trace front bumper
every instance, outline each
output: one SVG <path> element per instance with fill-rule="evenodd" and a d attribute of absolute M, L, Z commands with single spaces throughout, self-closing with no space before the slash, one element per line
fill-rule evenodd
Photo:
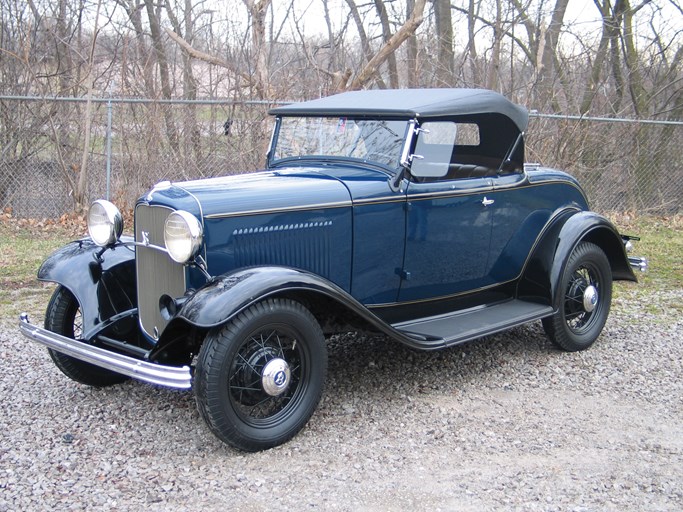
<path fill-rule="evenodd" d="M 27 337 L 49 348 L 77 359 L 139 380 L 167 387 L 181 389 L 187 389 L 191 388 L 192 375 L 189 366 L 167 366 L 141 360 L 97 347 L 57 334 L 29 323 L 28 314 L 24 313 L 20 315 L 19 325 L 21 333 Z"/>

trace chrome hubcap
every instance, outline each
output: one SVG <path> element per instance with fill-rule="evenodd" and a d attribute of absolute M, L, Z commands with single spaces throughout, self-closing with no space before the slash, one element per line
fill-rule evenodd
<path fill-rule="evenodd" d="M 286 361 L 280 358 L 276 358 L 269 361 L 264 367 L 262 372 L 261 381 L 263 389 L 269 396 L 279 396 L 287 390 L 291 380 L 291 371 Z"/>
<path fill-rule="evenodd" d="M 585 311 L 590 313 L 595 309 L 598 303 L 598 291 L 593 285 L 589 285 L 585 290 L 583 294 L 583 306 Z"/>

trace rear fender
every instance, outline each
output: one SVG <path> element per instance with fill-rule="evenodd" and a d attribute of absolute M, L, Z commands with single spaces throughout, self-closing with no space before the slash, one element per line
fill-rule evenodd
<path fill-rule="evenodd" d="M 535 248 L 525 268 L 518 290 L 518 297 L 558 306 L 556 302 L 558 297 L 557 289 L 570 255 L 578 244 L 584 241 L 593 243 L 601 248 L 606 255 L 610 264 L 614 280 L 637 281 L 636 277 L 628 260 L 622 239 L 614 225 L 607 219 L 593 212 L 585 211 L 566 210 L 553 217 L 551 222 L 545 230 L 542 238 Z"/>
<path fill-rule="evenodd" d="M 134 241 L 129 237 L 122 237 L 121 242 L 104 250 L 89 239 L 84 239 L 71 242 L 50 255 L 38 269 L 38 280 L 58 283 L 68 289 L 76 298 L 81 308 L 84 335 L 89 338 L 88 333 L 100 331 L 105 321 L 122 312 L 136 310 L 137 304 L 135 273 L 135 253 L 131 246 L 123 245 Z"/>

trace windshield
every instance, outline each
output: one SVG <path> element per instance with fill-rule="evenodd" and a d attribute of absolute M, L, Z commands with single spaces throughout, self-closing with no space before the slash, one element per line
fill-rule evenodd
<path fill-rule="evenodd" d="M 391 167 L 397 167 L 402 149 L 407 125 L 407 121 L 354 119 L 348 118 L 282 117 L 277 137 L 272 153 L 273 161 L 291 158 L 314 157 L 333 157 L 350 158 L 368 161 Z"/>

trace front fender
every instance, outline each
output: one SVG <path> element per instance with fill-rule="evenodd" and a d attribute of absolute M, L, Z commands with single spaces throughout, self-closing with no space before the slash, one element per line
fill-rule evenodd
<path fill-rule="evenodd" d="M 178 326 L 189 325 L 202 329 L 210 329 L 225 323 L 255 303 L 275 295 L 294 297 L 306 296 L 314 300 L 316 296 L 320 298 L 330 298 L 338 308 L 354 315 L 371 327 L 411 347 L 424 349 L 426 345 L 423 339 L 419 342 L 395 329 L 375 315 L 343 289 L 331 282 L 313 273 L 288 267 L 274 266 L 244 268 L 230 274 L 216 277 L 184 301 L 162 335 L 156 348 L 161 350 L 174 341 L 171 335 Z M 442 345 L 434 345 L 430 348 L 440 348 Z"/>
<path fill-rule="evenodd" d="M 137 308 L 135 273 L 135 253 L 133 248 L 123 245 L 134 241 L 129 237 L 122 237 L 121 242 L 105 250 L 93 243 L 91 239 L 73 241 L 52 253 L 43 263 L 38 271 L 37 278 L 42 281 L 55 282 L 67 288 L 77 299 L 81 309 L 84 333 L 90 332 L 103 322 L 118 313 Z"/>
<path fill-rule="evenodd" d="M 242 269 L 230 274 L 215 277 L 186 300 L 176 314 L 174 321 L 182 320 L 196 327 L 211 328 L 226 322 L 251 305 L 272 295 L 300 291 L 320 293 L 341 302 L 346 306 L 357 311 L 366 310 L 343 290 L 333 283 L 312 273 L 292 268 L 275 266 L 264 266 Z"/>

